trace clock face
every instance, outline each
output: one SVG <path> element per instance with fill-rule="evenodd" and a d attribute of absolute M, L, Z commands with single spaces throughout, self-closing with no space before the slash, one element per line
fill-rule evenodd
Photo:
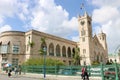
<path fill-rule="evenodd" d="M 80 24 L 83 25 L 84 25 L 85 21 L 81 21 Z"/>

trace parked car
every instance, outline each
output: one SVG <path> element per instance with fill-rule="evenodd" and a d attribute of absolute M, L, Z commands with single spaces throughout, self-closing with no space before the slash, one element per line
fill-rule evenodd
<path fill-rule="evenodd" d="M 106 79 L 115 80 L 116 76 L 115 68 L 108 68 L 104 73 L 105 80 Z M 118 69 L 118 76 L 119 80 L 120 80 L 120 69 Z"/>

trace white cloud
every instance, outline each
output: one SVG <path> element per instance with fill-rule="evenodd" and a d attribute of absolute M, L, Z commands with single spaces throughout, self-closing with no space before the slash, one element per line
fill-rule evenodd
<path fill-rule="evenodd" d="M 1 15 L 0 17 L 0 24 L 4 23 L 3 22 L 3 19 Z"/>
<path fill-rule="evenodd" d="M 56 5 L 54 1 L 55 0 L 33 0 L 35 1 L 27 0 L 11 0 L 13 1 L 9 0 L 2 0 L 0 3 L 0 23 L 3 25 L 0 25 L 1 26 L 7 25 L 5 23 L 5 19 L 9 17 L 13 17 L 12 18 L 16 17 L 20 19 L 25 25 L 23 26 L 27 29 L 35 29 L 40 31 L 49 33 L 55 35 L 60 36 L 65 38 L 71 34 L 73 33 L 71 32 L 77 31 L 78 23 L 77 24 L 77 19 L 78 18 L 74 17 L 70 19 L 69 18 L 69 13 L 64 9 L 63 8 L 61 5 Z"/>
<path fill-rule="evenodd" d="M 71 34 L 72 34 L 73 31 L 77 30 L 78 24 L 77 26 L 78 22 L 77 24 L 77 19 L 78 18 L 74 17 L 70 20 L 69 19 L 69 14 L 65 9 L 64 10 L 62 6 L 58 5 L 57 6 L 54 2 L 54 0 L 41 0 L 37 3 L 39 3 L 33 10 L 32 14 L 31 25 L 33 28 L 38 30 L 41 31 L 45 32 L 59 36 L 65 37 Z"/>
<path fill-rule="evenodd" d="M 78 42 L 79 40 L 79 36 L 73 36 L 72 39 L 72 41 Z"/>
<path fill-rule="evenodd" d="M 0 3 L 0 26 L 4 26 L 5 24 L 4 25 L 5 21 L 4 19 L 7 17 L 13 17 L 13 16 L 17 9 L 15 6 L 17 2 L 17 0 L 11 0 L 13 1 L 9 0 L 1 0 Z M 6 29 L 6 26 L 5 27 Z M 2 28 L 3 30 L 3 27 Z M 2 31 L 2 30 L 1 29 L 1 31 Z"/>
<path fill-rule="evenodd" d="M 10 17 L 13 16 L 13 15 L 16 11 L 15 7 L 16 8 L 15 6 L 17 2 L 16 0 L 11 0 L 13 1 L 9 0 L 1 0 L 0 3 L 0 16 L 6 16 Z"/>
<path fill-rule="evenodd" d="M 100 7 L 103 6 L 107 6 L 105 5 L 109 6 L 113 6 L 117 7 L 120 6 L 120 0 L 92 0 L 92 4 L 93 4 Z"/>
<path fill-rule="evenodd" d="M 104 6 L 98 9 L 95 9 L 93 12 L 93 22 L 100 23 L 101 24 L 105 23 L 110 20 L 112 19 L 113 20 L 117 18 L 118 18 L 119 14 L 119 12 L 116 7 Z"/>
<path fill-rule="evenodd" d="M 93 5 L 98 6 L 97 8 L 93 10 L 93 23 L 97 23 L 100 24 L 103 31 L 104 32 L 106 33 L 107 37 L 108 49 L 110 53 L 112 52 L 113 54 L 118 45 L 120 45 L 120 36 L 119 38 L 120 30 L 120 14 L 119 16 L 120 10 L 119 11 L 120 4 L 120 0 L 115 0 L 117 1 L 111 0 L 92 0 Z"/>
<path fill-rule="evenodd" d="M 9 31 L 13 29 L 12 28 L 10 25 L 5 25 L 1 27 L 0 28 L 0 33 L 5 31 Z"/>

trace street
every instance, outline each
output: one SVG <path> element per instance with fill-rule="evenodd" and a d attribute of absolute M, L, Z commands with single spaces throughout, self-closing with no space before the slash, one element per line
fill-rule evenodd
<path fill-rule="evenodd" d="M 34 78 L 28 77 L 24 77 L 19 75 L 17 76 L 13 75 L 15 76 L 8 77 L 6 73 L 6 75 L 4 74 L 0 74 L 0 80 L 43 80 L 41 79 L 36 78 L 32 77 Z"/>

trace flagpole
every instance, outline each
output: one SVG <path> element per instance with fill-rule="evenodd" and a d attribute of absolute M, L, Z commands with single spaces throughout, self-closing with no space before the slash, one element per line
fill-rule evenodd
<path fill-rule="evenodd" d="M 85 13 L 86 11 L 84 4 L 83 2 L 80 7 L 80 9 L 84 11 Z"/>

